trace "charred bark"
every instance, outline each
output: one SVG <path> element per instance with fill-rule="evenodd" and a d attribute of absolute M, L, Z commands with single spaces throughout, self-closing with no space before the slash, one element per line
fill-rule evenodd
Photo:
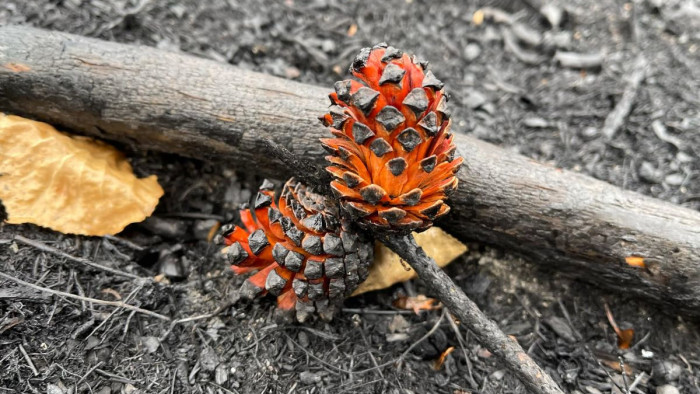
<path fill-rule="evenodd" d="M 330 134 L 316 119 L 327 110 L 329 88 L 316 87 L 248 71 L 224 64 L 174 53 L 22 27 L 2 27 L 0 33 L 0 110 L 44 121 L 65 129 L 130 144 L 141 149 L 153 149 L 201 159 L 223 160 L 235 167 L 278 178 L 294 173 L 289 161 L 268 153 L 271 141 L 288 149 L 293 156 L 317 169 L 323 167 L 325 153 L 317 139 Z M 590 177 L 547 166 L 460 133 L 457 129 L 456 144 L 466 163 L 459 173 L 460 185 L 449 201 L 453 211 L 439 225 L 463 240 L 476 240 L 522 253 L 537 262 L 600 286 L 633 294 L 691 316 L 700 316 L 700 212 L 623 190 Z M 646 268 L 633 268 L 624 262 L 627 256 L 643 256 Z"/>

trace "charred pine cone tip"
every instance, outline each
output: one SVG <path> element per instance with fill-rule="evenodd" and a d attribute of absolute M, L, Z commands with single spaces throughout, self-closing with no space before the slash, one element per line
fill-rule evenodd
<path fill-rule="evenodd" d="M 457 187 L 458 179 L 455 175 L 463 160 L 455 155 L 456 149 L 450 129 L 450 115 L 446 107 L 447 98 L 443 83 L 427 70 L 427 63 L 385 44 L 380 44 L 374 47 L 362 49 L 351 65 L 350 71 L 359 81 L 347 79 L 335 83 L 335 91 L 329 95 L 331 102 L 329 112 L 320 118 L 323 124 L 330 128 L 334 137 L 320 140 L 331 155 L 326 158 L 331 163 L 326 170 L 334 177 L 330 187 L 338 197 L 344 214 L 365 228 L 384 232 L 403 233 L 427 229 L 434 220 L 448 213 L 447 196 Z"/>
<path fill-rule="evenodd" d="M 241 291 L 242 295 L 251 298 L 268 293 L 277 296 L 278 307 L 282 310 L 295 311 L 298 321 L 304 321 L 316 311 L 322 319 L 331 319 L 338 305 L 366 279 L 369 265 L 373 257 L 373 244 L 351 229 L 351 225 L 340 218 L 338 204 L 292 178 L 284 186 L 279 200 L 275 202 L 274 186 L 268 181 L 264 182 L 255 198 L 253 206 L 240 212 L 243 227 L 229 227 L 222 230 L 224 242 L 228 245 L 225 256 L 236 274 L 256 272 L 244 282 Z"/>

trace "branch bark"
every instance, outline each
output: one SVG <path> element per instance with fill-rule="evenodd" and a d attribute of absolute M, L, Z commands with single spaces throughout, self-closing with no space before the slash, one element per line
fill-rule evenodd
<path fill-rule="evenodd" d="M 417 244 L 412 235 L 402 236 L 379 234 L 378 238 L 404 260 L 410 264 L 432 293 L 436 295 L 459 320 L 474 333 L 478 341 L 499 359 L 532 393 L 553 394 L 562 394 L 563 392 L 547 373 L 538 366 L 523 350 L 516 340 L 511 339 L 502 332 L 497 324 L 488 318 L 478 307 L 426 253 Z"/>
<path fill-rule="evenodd" d="M 202 159 L 222 160 L 234 167 L 277 178 L 292 175 L 293 169 L 277 156 L 268 154 L 269 140 L 288 149 L 294 157 L 319 169 L 325 165 L 325 152 L 316 140 L 329 134 L 316 118 L 327 110 L 329 88 L 321 88 L 247 71 L 225 64 L 174 53 L 23 27 L 0 27 L 0 110 L 45 121 L 63 128 L 148 149 L 169 152 Z M 533 261 L 600 286 L 630 294 L 690 316 L 700 317 L 700 212 L 633 193 L 580 174 L 547 166 L 454 131 L 459 153 L 466 161 L 459 173 L 460 185 L 449 201 L 453 211 L 439 225 L 462 240 L 476 240 L 525 254 Z M 629 267 L 624 259 L 630 256 L 643 256 L 646 268 Z"/>

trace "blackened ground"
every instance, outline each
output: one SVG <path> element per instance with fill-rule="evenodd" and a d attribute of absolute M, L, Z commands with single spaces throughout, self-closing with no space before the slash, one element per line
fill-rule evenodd
<path fill-rule="evenodd" d="M 348 63 L 360 48 L 383 40 L 430 60 L 434 71 L 451 89 L 456 131 L 469 133 L 552 165 L 578 170 L 617 185 L 696 209 L 700 209 L 700 5 L 690 0 L 619 2 L 551 2 L 564 16 L 554 28 L 534 0 L 468 3 L 461 1 L 267 1 L 81 0 L 45 1 L 5 0 L 0 3 L 0 24 L 21 23 L 123 42 L 136 43 L 185 52 L 292 79 L 327 86 L 346 75 Z M 418 316 L 397 311 L 390 305 L 399 294 L 424 292 L 420 281 L 347 300 L 344 312 L 331 323 L 290 324 L 276 318 L 271 299 L 248 302 L 237 299 L 240 282 L 214 256 L 217 249 L 205 241 L 212 223 L 236 220 L 236 205 L 247 200 L 260 179 L 237 173 L 225 163 L 209 164 L 146 152 L 130 152 L 137 173 L 156 173 L 167 191 L 154 220 L 128 228 L 118 239 L 65 236 L 31 226 L 0 226 L 0 271 L 39 286 L 105 300 L 121 299 L 175 319 L 202 315 L 231 303 L 219 316 L 173 325 L 149 316 L 82 301 L 48 296 L 0 279 L 0 388 L 7 392 L 156 393 L 180 392 L 245 393 L 330 392 L 500 393 L 525 391 L 459 326 L 457 334 L 445 316 L 432 336 L 419 341 L 439 321 L 442 311 L 424 312 Z M 606 292 L 558 277 L 512 255 L 475 244 L 467 255 L 447 270 L 506 332 L 513 335 L 567 390 L 585 393 L 623 392 L 642 374 L 633 392 L 651 393 L 667 382 L 685 393 L 700 392 L 700 336 L 697 325 L 645 305 L 644 301 Z M 606 119 L 621 98 L 639 55 L 650 64 L 627 119 L 610 140 L 600 134 Z M 74 263 L 10 239 L 18 234 L 98 263 L 149 278 L 164 272 L 170 280 L 134 282 Z M 556 51 L 602 54 L 602 66 L 585 69 L 564 67 L 553 58 Z M 633 349 L 620 352 L 603 305 L 607 304 L 620 327 L 635 329 Z M 432 361 L 449 346 L 456 346 L 441 370 L 433 370 Z M 484 22 L 475 24 L 474 11 L 489 5 Z M 620 375 L 620 359 L 632 375 Z"/>

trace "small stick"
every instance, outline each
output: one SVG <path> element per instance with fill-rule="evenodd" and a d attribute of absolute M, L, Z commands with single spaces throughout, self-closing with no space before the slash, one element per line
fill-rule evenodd
<path fill-rule="evenodd" d="M 162 320 L 171 321 L 169 317 L 128 304 L 122 301 L 108 301 L 76 295 L 39 286 L 29 283 L 2 272 L 0 272 L 0 276 L 16 283 L 29 287 L 33 289 L 68 298 L 76 299 L 76 300 L 92 302 L 98 304 L 124 308 L 151 316 Z"/>
<path fill-rule="evenodd" d="M 628 83 L 620 100 L 612 111 L 608 115 L 605 120 L 601 133 L 606 139 L 611 140 L 623 125 L 627 117 L 630 113 L 636 98 L 638 90 L 647 73 L 647 62 L 643 55 L 640 54 L 635 61 Z"/>
<path fill-rule="evenodd" d="M 25 360 L 35 376 L 38 376 L 39 374 L 32 361 L 28 354 L 22 345 L 23 344 L 19 344 L 19 349 L 25 359 Z"/>
<path fill-rule="evenodd" d="M 449 310 L 474 333 L 481 344 L 498 357 L 507 369 L 517 377 L 532 393 L 545 394 L 563 394 L 563 392 L 550 376 L 529 357 L 515 340 L 511 339 L 501 331 L 499 327 L 482 312 L 435 262 L 432 258 L 428 257 L 422 248 L 418 246 L 412 235 L 403 236 L 382 234 L 378 234 L 379 239 L 405 261 L 409 263 L 426 285 Z"/>
<path fill-rule="evenodd" d="M 95 263 L 87 259 L 73 256 L 69 254 L 49 246 L 39 241 L 26 238 L 20 235 L 15 235 L 14 238 L 17 241 L 26 245 L 31 246 L 42 251 L 56 255 L 67 259 L 76 262 L 90 266 L 97 269 L 117 275 L 133 279 L 144 279 L 139 276 L 118 270 Z"/>

